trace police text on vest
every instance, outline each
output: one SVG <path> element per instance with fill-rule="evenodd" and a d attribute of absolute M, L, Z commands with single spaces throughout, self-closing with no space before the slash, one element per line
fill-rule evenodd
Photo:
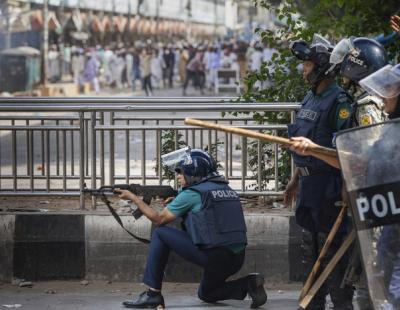
<path fill-rule="evenodd" d="M 211 191 L 213 198 L 237 198 L 238 196 L 237 192 L 236 192 L 232 190 L 215 190 Z"/>

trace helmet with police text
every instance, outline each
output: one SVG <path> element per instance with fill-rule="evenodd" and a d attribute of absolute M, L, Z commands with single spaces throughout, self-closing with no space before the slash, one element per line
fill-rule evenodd
<path fill-rule="evenodd" d="M 370 75 L 363 79 L 359 82 L 360 86 L 364 88 L 367 92 L 373 95 L 383 98 L 394 98 L 400 95 L 400 64 L 396 65 L 397 66 L 387 65 Z"/>
<path fill-rule="evenodd" d="M 211 155 L 204 151 L 200 149 L 191 149 L 188 147 L 172 152 L 162 156 L 162 161 L 169 169 L 179 173 L 183 173 L 187 184 L 190 185 L 198 183 L 218 175 L 217 168 L 217 164 Z"/>
<path fill-rule="evenodd" d="M 344 39 L 337 45 L 332 53 L 331 59 L 335 57 L 339 60 L 340 57 L 336 56 L 336 51 L 341 49 L 343 50 L 338 52 L 344 56 L 340 66 L 340 74 L 354 82 L 358 82 L 362 79 L 388 64 L 388 60 L 386 52 L 382 45 L 375 40 L 363 37 Z M 346 43 L 347 53 L 343 49 L 343 40 L 348 40 Z"/>
<path fill-rule="evenodd" d="M 294 56 L 300 60 L 305 61 L 310 61 L 314 63 L 314 68 L 311 73 L 308 74 L 307 79 L 309 83 L 313 85 L 317 85 L 321 81 L 326 78 L 333 77 L 336 73 L 335 71 L 331 70 L 331 66 L 329 61 L 330 57 L 333 47 L 330 42 L 320 35 L 314 33 L 314 37 L 312 43 L 310 44 L 302 40 L 294 41 L 290 43 L 290 48 Z"/>

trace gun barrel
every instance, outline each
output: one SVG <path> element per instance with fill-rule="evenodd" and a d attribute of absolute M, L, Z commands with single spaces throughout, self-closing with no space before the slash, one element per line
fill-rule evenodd
<path fill-rule="evenodd" d="M 88 188 L 83 189 L 83 193 L 87 193 L 93 196 L 97 196 L 105 194 L 113 194 L 113 190 L 107 187 L 108 188 L 91 189 L 86 189 Z"/>

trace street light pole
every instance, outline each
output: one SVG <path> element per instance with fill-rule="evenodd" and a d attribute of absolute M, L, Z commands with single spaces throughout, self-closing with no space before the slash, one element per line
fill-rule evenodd
<path fill-rule="evenodd" d="M 47 80 L 47 74 L 48 44 L 49 33 L 48 30 L 48 1 L 50 0 L 43 0 L 43 13 L 42 11 L 43 19 L 43 31 L 42 52 L 42 84 L 46 86 Z"/>
<path fill-rule="evenodd" d="M 192 9 L 192 5 L 191 0 L 187 0 L 186 8 L 187 12 L 187 24 L 188 22 L 187 33 L 186 32 L 187 37 L 186 40 L 189 41 L 189 39 L 191 36 L 192 24 L 191 26 Z"/>
<path fill-rule="evenodd" d="M 159 27 L 159 21 L 160 9 L 160 5 L 162 5 L 162 0 L 156 0 L 156 22 L 155 20 L 156 24 L 156 38 L 158 41 Z"/>
<path fill-rule="evenodd" d="M 6 24 L 5 43 L 5 47 L 6 49 L 11 48 L 11 12 L 8 0 L 5 0 L 3 4 L 2 2 L 2 6 L 4 7 L 4 14 L 6 18 Z"/>
<path fill-rule="evenodd" d="M 214 39 L 217 35 L 217 20 L 218 20 L 217 16 L 217 12 L 218 0 L 214 0 Z"/>

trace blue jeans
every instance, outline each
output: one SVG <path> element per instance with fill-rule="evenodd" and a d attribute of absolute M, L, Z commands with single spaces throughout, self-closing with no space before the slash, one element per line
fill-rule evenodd
<path fill-rule="evenodd" d="M 134 68 L 132 71 L 132 90 L 134 91 L 136 90 L 136 86 L 135 84 L 136 80 L 140 80 L 141 82 L 141 72 L 139 68 Z"/>
<path fill-rule="evenodd" d="M 150 287 L 156 289 L 161 289 L 164 272 L 168 259 L 169 254 L 171 250 L 187 260 L 195 264 L 204 268 L 202 277 L 198 291 L 198 295 L 200 299 L 206 302 L 215 302 L 221 300 L 234 299 L 243 300 L 247 293 L 247 284 L 246 277 L 231 281 L 226 281 L 227 278 L 239 271 L 243 264 L 245 255 L 244 250 L 236 254 L 224 247 L 202 250 L 193 244 L 187 232 L 170 227 L 159 227 L 154 230 L 152 235 L 145 273 L 144 272 L 143 282 Z"/>

